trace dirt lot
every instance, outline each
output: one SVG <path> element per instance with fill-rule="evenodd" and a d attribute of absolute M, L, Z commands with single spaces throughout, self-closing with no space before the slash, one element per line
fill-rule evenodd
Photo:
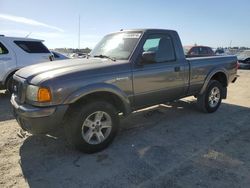
<path fill-rule="evenodd" d="M 118 187 L 130 187 L 134 186 L 147 187 L 249 187 L 250 181 L 250 71 L 243 71 L 239 71 L 240 79 L 229 87 L 228 99 L 224 101 L 220 109 L 215 114 L 206 114 L 198 112 L 195 107 L 194 98 L 187 98 L 177 102 L 159 106 L 135 113 L 128 118 L 122 121 L 121 130 L 114 142 L 109 148 L 102 152 L 90 155 L 80 153 L 67 146 L 64 139 L 42 136 L 31 136 L 22 139 L 17 136 L 18 126 L 11 113 L 8 95 L 1 91 L 0 95 L 0 187 Z"/>

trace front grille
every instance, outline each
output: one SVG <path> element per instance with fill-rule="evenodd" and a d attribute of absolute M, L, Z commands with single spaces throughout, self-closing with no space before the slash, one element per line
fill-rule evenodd
<path fill-rule="evenodd" d="M 24 103 L 25 97 L 25 83 L 24 79 L 20 78 L 16 76 L 15 76 L 13 80 L 13 93 L 16 97 L 17 102 L 22 103 Z"/>

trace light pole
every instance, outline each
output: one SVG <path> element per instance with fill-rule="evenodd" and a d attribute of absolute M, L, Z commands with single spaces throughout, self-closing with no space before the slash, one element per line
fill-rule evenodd
<path fill-rule="evenodd" d="M 78 48 L 80 52 L 80 25 L 81 27 L 80 22 L 80 16 L 79 14 L 79 18 L 78 29 Z"/>

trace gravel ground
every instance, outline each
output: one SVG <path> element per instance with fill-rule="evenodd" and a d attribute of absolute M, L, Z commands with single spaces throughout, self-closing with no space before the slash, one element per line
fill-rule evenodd
<path fill-rule="evenodd" d="M 109 187 L 181 187 L 185 188 L 192 187 L 249 187 L 250 181 L 250 71 L 242 70 L 238 72 L 240 77 L 235 84 L 231 84 L 228 90 L 228 97 L 217 112 L 212 114 L 204 114 L 196 110 L 194 98 L 188 98 L 172 103 L 157 106 L 134 113 L 129 118 L 122 120 L 121 130 L 112 145 L 102 152 L 90 155 L 81 153 L 70 148 L 62 137 L 38 136 L 30 136 L 21 139 L 17 135 L 19 128 L 11 113 L 8 94 L 0 91 L 0 187 Z"/>

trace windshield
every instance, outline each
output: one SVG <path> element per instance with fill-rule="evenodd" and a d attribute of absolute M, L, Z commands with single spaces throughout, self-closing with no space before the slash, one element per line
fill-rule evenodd
<path fill-rule="evenodd" d="M 121 33 L 111 34 L 106 36 L 97 44 L 95 48 L 91 51 L 90 56 L 106 56 L 119 60 L 128 60 L 138 41 L 142 33 L 138 32 L 123 32 L 125 33 Z"/>

